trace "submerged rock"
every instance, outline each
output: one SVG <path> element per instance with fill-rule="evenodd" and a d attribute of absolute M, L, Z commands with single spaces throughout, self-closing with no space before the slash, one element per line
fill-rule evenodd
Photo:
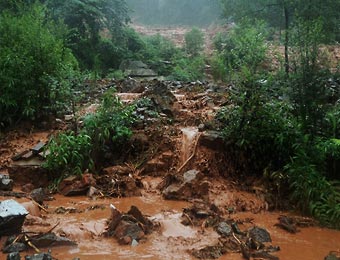
<path fill-rule="evenodd" d="M 25 260 L 53 260 L 52 255 L 51 257 L 50 253 L 38 253 L 40 254 L 36 254 L 29 256 L 25 256 Z"/>
<path fill-rule="evenodd" d="M 168 175 L 165 180 L 166 185 L 163 188 L 162 193 L 165 199 L 185 200 L 191 198 L 201 198 L 207 196 L 209 192 L 209 182 L 205 181 L 202 181 L 203 177 L 200 171 L 194 170 L 190 170 L 183 174 L 182 178 L 171 176 L 173 175 Z"/>
<path fill-rule="evenodd" d="M 233 233 L 232 228 L 232 227 L 225 222 L 220 222 L 217 227 L 216 229 L 218 233 L 224 237 L 228 237 L 229 236 Z"/>
<path fill-rule="evenodd" d="M 254 240 L 261 243 L 269 242 L 273 242 L 272 241 L 271 237 L 269 233 L 266 229 L 258 227 L 253 227 L 247 232 L 249 232 L 249 236 Z"/>
<path fill-rule="evenodd" d="M 2 251 L 5 253 L 10 253 L 21 252 L 27 250 L 27 246 L 23 243 L 20 243 L 17 242 L 10 244 L 5 247 L 4 247 Z"/>
<path fill-rule="evenodd" d="M 14 252 L 7 255 L 7 260 L 21 260 L 21 257 L 19 252 Z"/>
<path fill-rule="evenodd" d="M 146 234 L 151 233 L 153 227 L 153 223 L 144 216 L 136 206 L 132 206 L 128 213 L 124 214 L 119 211 L 118 209 L 111 205 L 111 216 L 108 224 L 107 235 L 109 236 L 113 236 L 117 239 L 120 244 L 130 244 L 136 246 L 139 240 L 143 238 Z"/>
<path fill-rule="evenodd" d="M 78 244 L 77 243 L 67 238 L 58 236 L 54 233 L 50 232 L 37 237 L 34 237 L 30 238 L 31 242 L 37 247 L 40 248 L 44 247 L 63 246 L 75 246 Z"/>
<path fill-rule="evenodd" d="M 0 202 L 0 236 L 5 235 L 11 235 L 20 233 L 26 216 L 28 215 L 28 211 L 20 204 L 14 200 L 8 200 Z"/>

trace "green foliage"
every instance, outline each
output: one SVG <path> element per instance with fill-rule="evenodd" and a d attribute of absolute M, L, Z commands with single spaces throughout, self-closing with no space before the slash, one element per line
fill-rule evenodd
<path fill-rule="evenodd" d="M 203 51 L 204 47 L 204 36 L 203 32 L 199 29 L 195 27 L 190 30 L 192 31 L 187 32 L 184 37 L 185 37 L 185 49 L 187 53 L 191 56 L 197 56 Z"/>
<path fill-rule="evenodd" d="M 256 173 L 261 174 L 266 167 L 271 167 L 271 170 L 277 170 L 284 166 L 292 152 L 293 146 L 298 140 L 300 135 L 299 126 L 295 119 L 290 115 L 291 107 L 286 102 L 275 99 L 271 96 L 270 89 L 270 82 L 265 83 L 262 79 L 254 78 L 248 71 L 247 74 L 243 74 L 244 80 L 238 81 L 231 97 L 232 101 L 231 105 L 224 107 L 217 115 L 217 119 L 222 123 L 223 134 L 231 152 L 236 154 L 237 165 L 242 166 L 243 173 Z M 246 162 L 242 158 L 247 158 Z"/>
<path fill-rule="evenodd" d="M 47 169 L 57 173 L 63 177 L 74 174 L 81 174 L 87 169 L 91 169 L 93 166 L 93 162 L 91 158 L 91 137 L 83 133 L 76 135 L 73 131 L 68 133 L 62 133 L 51 139 L 48 145 L 46 153 L 48 150 L 47 159 L 43 166 Z"/>
<path fill-rule="evenodd" d="M 165 38 L 158 34 L 152 36 L 144 37 L 142 39 L 144 43 L 144 47 L 137 55 L 152 69 L 160 75 L 167 76 L 171 73 L 172 67 L 171 61 L 175 56 L 179 54 L 180 50 L 169 40 Z"/>
<path fill-rule="evenodd" d="M 84 119 L 84 131 L 90 136 L 93 143 L 95 145 L 94 150 L 98 152 L 106 145 L 112 148 L 117 148 L 121 145 L 128 140 L 132 133 L 129 127 L 131 126 L 134 121 L 134 118 L 132 114 L 135 106 L 124 106 L 120 100 L 118 96 L 114 95 L 110 90 L 109 92 L 105 93 L 102 103 L 100 107 L 95 114 L 91 114 Z"/>
<path fill-rule="evenodd" d="M 169 76 L 168 78 L 171 80 L 187 81 L 185 82 L 191 81 L 200 80 L 204 79 L 204 71 L 205 63 L 203 57 L 198 56 L 196 57 L 191 57 L 187 58 L 183 57 L 177 57 L 172 61 L 175 65 L 172 72 Z"/>
<path fill-rule="evenodd" d="M 88 115 L 84 120 L 84 125 L 78 134 L 73 132 L 60 134 L 49 143 L 47 147 L 48 155 L 44 166 L 52 172 L 57 173 L 61 173 L 61 178 L 71 174 L 81 174 L 87 169 L 94 171 L 107 160 L 111 158 L 106 157 L 104 158 L 103 154 L 119 154 L 124 145 L 128 140 L 132 133 L 130 128 L 135 119 L 133 115 L 134 106 L 124 106 L 117 96 L 113 94 L 114 93 L 110 91 L 105 94 L 101 105 L 95 114 Z"/>
<path fill-rule="evenodd" d="M 228 70 L 225 64 L 225 62 L 222 56 L 216 53 L 211 57 L 210 63 L 212 70 L 213 79 L 216 81 L 221 80 L 222 82 L 226 82 L 227 80 L 227 74 Z"/>
<path fill-rule="evenodd" d="M 239 24 L 232 29 L 225 39 L 221 38 L 221 36 L 216 36 L 218 37 L 215 41 L 215 46 L 222 50 L 221 54 L 224 60 L 225 66 L 229 69 L 229 73 L 237 72 L 241 70 L 243 67 L 247 67 L 252 73 L 256 73 L 259 69 L 262 63 L 265 61 L 266 57 L 267 46 L 265 42 L 266 36 L 266 28 L 264 23 L 259 21 L 252 23 L 247 20 L 242 20 Z"/>
<path fill-rule="evenodd" d="M 67 78 L 74 76 L 74 71 L 77 67 L 77 63 L 71 52 L 64 46 L 63 37 L 63 31 L 59 25 L 46 20 L 46 13 L 44 7 L 37 3 L 29 8 L 23 10 L 18 14 L 13 14 L 6 12 L 1 13 L 0 34 L 0 90 L 1 94 L 0 99 L 0 125 L 8 125 L 19 119 L 28 118 L 34 119 L 48 112 L 48 110 L 61 108 L 57 104 L 70 95 L 70 86 Z"/>
<path fill-rule="evenodd" d="M 292 192 L 290 195 L 291 200 L 298 206 L 298 208 L 306 213 L 312 214 L 324 225 L 340 228 L 340 206 L 339 208 L 340 200 L 340 194 L 339 183 L 329 181 L 323 176 L 315 165 L 314 166 L 310 156 L 305 151 L 311 148 L 306 149 L 298 149 L 297 153 L 290 163 L 285 166 L 285 170 L 289 173 L 289 181 Z"/>

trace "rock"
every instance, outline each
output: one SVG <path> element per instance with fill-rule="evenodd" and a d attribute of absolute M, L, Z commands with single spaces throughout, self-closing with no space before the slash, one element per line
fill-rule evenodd
<path fill-rule="evenodd" d="M 100 191 L 96 188 L 92 186 L 91 186 L 88 191 L 87 193 L 87 197 L 91 197 L 89 198 L 96 196 L 96 195 L 100 195 Z"/>
<path fill-rule="evenodd" d="M 45 247 L 62 246 L 75 246 L 78 244 L 77 243 L 67 238 L 58 236 L 55 233 L 51 232 L 49 233 L 47 233 L 40 236 L 33 237 L 32 236 L 31 241 L 36 247 L 41 248 Z"/>
<path fill-rule="evenodd" d="M 199 144 L 213 150 L 220 150 L 224 148 L 224 141 L 222 137 L 219 132 L 215 131 L 207 131 L 205 132 L 204 132 L 200 135 Z"/>
<path fill-rule="evenodd" d="M 127 214 L 128 214 L 134 217 L 138 222 L 143 224 L 143 231 L 147 234 L 151 232 L 153 227 L 153 223 L 149 219 L 144 216 L 143 215 L 139 209 L 135 206 L 131 206 L 131 207 Z"/>
<path fill-rule="evenodd" d="M 25 260 L 53 260 L 52 256 L 48 253 L 38 253 L 40 254 L 35 254 L 31 256 L 25 256 Z"/>
<path fill-rule="evenodd" d="M 32 199 L 41 205 L 42 205 L 46 195 L 45 196 L 45 192 L 43 188 L 37 188 L 39 189 L 34 189 L 31 193 L 30 195 Z"/>
<path fill-rule="evenodd" d="M 229 225 L 225 222 L 220 222 L 217 227 L 216 229 L 218 233 L 224 237 L 227 237 L 231 235 L 233 231 L 232 230 L 231 226 Z"/>
<path fill-rule="evenodd" d="M 114 175 L 127 176 L 132 173 L 131 168 L 132 167 L 124 166 L 116 165 L 118 166 L 114 166 L 108 167 L 103 169 L 103 173 L 109 175 Z"/>
<path fill-rule="evenodd" d="M 155 77 L 158 75 L 153 70 L 149 69 L 147 65 L 140 61 L 126 60 L 121 63 L 119 68 L 123 71 L 125 75 L 132 77 Z"/>
<path fill-rule="evenodd" d="M 270 242 L 272 241 L 269 233 L 266 229 L 257 227 L 254 227 L 249 230 L 248 231 L 250 237 L 254 240 L 261 243 Z"/>
<path fill-rule="evenodd" d="M 47 143 L 43 142 L 40 141 L 39 143 L 32 148 L 31 147 L 31 151 L 32 151 L 34 155 L 36 155 L 43 151 L 43 149 L 46 144 Z"/>
<path fill-rule="evenodd" d="M 8 175 L 0 174 L 0 190 L 3 191 L 12 191 L 13 189 L 13 180 L 9 178 L 9 176 Z"/>
<path fill-rule="evenodd" d="M 181 179 L 176 178 L 172 178 L 166 177 L 166 183 L 164 183 L 162 193 L 165 199 L 185 200 L 191 198 L 201 198 L 207 196 L 209 192 L 209 182 L 205 181 L 202 181 L 203 176 L 202 173 L 196 170 L 191 170 L 184 173 Z"/>
<path fill-rule="evenodd" d="M 329 255 L 324 258 L 324 260 L 340 260 L 340 252 L 330 252 Z"/>
<path fill-rule="evenodd" d="M 140 239 L 144 237 L 146 233 L 150 233 L 153 227 L 153 223 L 144 216 L 136 206 L 132 206 L 129 212 L 125 214 L 123 214 L 117 209 L 112 205 L 110 205 L 111 211 L 111 216 L 108 224 L 108 228 L 106 234 L 109 236 L 115 236 L 120 244 L 136 244 Z"/>
<path fill-rule="evenodd" d="M 115 234 L 114 234 L 120 244 L 131 244 L 133 240 L 139 240 L 145 235 L 143 231 L 139 225 L 138 224 L 128 220 L 122 220 L 118 225 L 116 229 L 115 230 Z"/>
<path fill-rule="evenodd" d="M 198 176 L 198 175 L 200 172 L 196 170 L 190 170 L 186 172 L 183 175 L 184 183 L 189 183 L 196 179 Z"/>
<path fill-rule="evenodd" d="M 20 233 L 26 216 L 28 215 L 28 211 L 20 204 L 14 200 L 8 200 L 0 202 L 0 236 L 5 235 L 11 235 Z"/>
<path fill-rule="evenodd" d="M 27 246 L 23 243 L 22 243 L 17 242 L 13 243 L 4 247 L 2 251 L 5 253 L 10 253 L 21 252 L 27 250 Z"/>
<path fill-rule="evenodd" d="M 7 260 L 21 260 L 21 257 L 19 252 L 14 252 L 7 255 Z"/>
<path fill-rule="evenodd" d="M 67 196 L 71 196 L 86 195 L 90 187 L 90 185 L 93 181 L 91 175 L 92 177 L 91 173 L 89 176 L 85 176 L 81 179 L 80 180 L 78 176 L 71 176 L 63 180 L 59 185 L 59 191 L 62 195 Z"/>

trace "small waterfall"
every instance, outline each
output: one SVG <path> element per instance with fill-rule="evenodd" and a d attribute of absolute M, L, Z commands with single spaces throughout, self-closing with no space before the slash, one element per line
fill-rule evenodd
<path fill-rule="evenodd" d="M 182 128 L 181 130 L 183 135 L 182 138 L 181 155 L 180 160 L 181 158 L 181 164 L 183 164 L 187 161 L 194 151 L 196 138 L 198 138 L 198 128 L 196 127 L 189 127 L 185 128 Z"/>

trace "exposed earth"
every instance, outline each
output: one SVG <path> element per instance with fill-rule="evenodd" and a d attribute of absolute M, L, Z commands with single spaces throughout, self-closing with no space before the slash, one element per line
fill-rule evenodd
<path fill-rule="evenodd" d="M 324 259 L 331 251 L 335 260 L 340 258 L 340 232 L 320 227 L 314 220 L 300 216 L 296 213 L 277 211 L 274 204 L 268 200 L 269 193 L 261 181 L 255 178 L 237 178 L 228 164 L 228 155 L 225 151 L 221 137 L 212 130 L 213 118 L 218 110 L 228 99 L 228 87 L 206 82 L 182 83 L 178 82 L 144 81 L 130 79 L 116 82 L 104 80 L 93 83 L 94 87 L 86 102 L 81 104 L 75 117 L 71 116 L 49 122 L 42 122 L 39 128 L 26 124 L 1 136 L 0 153 L 0 171 L 14 181 L 13 191 L 1 191 L 0 201 L 12 199 L 22 204 L 28 211 L 21 233 L 15 241 L 22 241 L 27 246 L 20 256 L 33 254 L 38 250 L 46 253 L 50 248 L 53 259 L 197 259 L 297 259 L 301 260 Z M 82 177 L 71 177 L 58 186 L 57 193 L 50 193 L 48 187 L 53 187 L 48 175 L 40 166 L 43 158 L 37 156 L 16 160 L 14 156 L 23 151 L 31 149 L 40 142 L 47 142 L 50 136 L 71 127 L 74 120 L 79 120 L 84 115 L 95 111 L 101 93 L 113 85 L 117 86 L 119 97 L 127 103 L 142 97 L 151 98 L 159 116 L 148 113 L 145 107 L 138 107 L 139 123 L 134 126 L 134 135 L 120 159 L 107 166 L 98 174 L 85 173 Z M 37 238 L 46 233 L 56 235 L 71 242 L 59 241 L 57 245 L 37 242 Z M 40 187 L 44 188 L 44 194 L 41 198 L 31 191 Z M 2 235 L 1 244 L 7 242 L 7 235 Z M 5 260 L 8 254 L 0 253 L 0 258 Z"/>

